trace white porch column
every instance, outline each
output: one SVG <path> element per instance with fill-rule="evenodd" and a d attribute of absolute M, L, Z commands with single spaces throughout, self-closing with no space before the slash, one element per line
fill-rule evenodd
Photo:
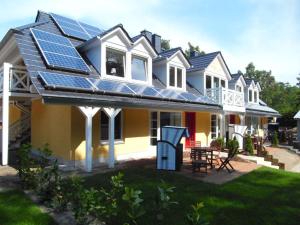
<path fill-rule="evenodd" d="M 240 125 L 243 125 L 244 127 L 245 123 L 245 116 L 243 115 L 239 115 L 240 119 Z"/>
<path fill-rule="evenodd" d="M 9 141 L 9 84 L 10 74 L 10 70 L 12 67 L 12 65 L 8 63 L 4 63 L 3 66 L 3 81 L 2 100 L 2 165 L 7 165 L 8 163 L 8 159 Z"/>
<path fill-rule="evenodd" d="M 108 117 L 109 119 L 109 152 L 108 167 L 110 168 L 114 168 L 115 160 L 114 142 L 115 136 L 114 138 L 115 122 L 115 118 L 121 110 L 120 108 L 103 108 L 103 110 Z"/>
<path fill-rule="evenodd" d="M 85 117 L 85 126 L 86 144 L 86 148 L 85 165 L 85 169 L 87 172 L 91 172 L 92 170 L 92 119 L 95 114 L 100 110 L 100 107 L 88 107 L 80 106 L 82 107 L 78 107 Z"/>

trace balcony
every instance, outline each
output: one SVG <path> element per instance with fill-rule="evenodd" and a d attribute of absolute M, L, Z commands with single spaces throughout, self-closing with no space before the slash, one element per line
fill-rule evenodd
<path fill-rule="evenodd" d="M 14 67 L 9 67 L 7 71 L 9 71 L 9 91 L 12 92 L 30 92 L 30 79 L 25 67 L 20 67 L 12 66 Z M 3 84 L 4 72 L 3 68 L 4 67 L 0 68 L 0 92 L 4 91 L 3 90 Z"/>
<path fill-rule="evenodd" d="M 217 103 L 223 106 L 224 110 L 233 111 L 244 111 L 245 104 L 244 99 L 244 93 L 229 89 L 225 88 L 214 88 L 210 89 L 207 89 L 205 94 Z"/>

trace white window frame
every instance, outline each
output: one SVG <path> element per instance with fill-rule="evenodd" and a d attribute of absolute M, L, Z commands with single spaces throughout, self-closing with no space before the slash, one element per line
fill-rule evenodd
<path fill-rule="evenodd" d="M 243 92 L 242 88 L 243 87 L 237 84 L 235 87 L 235 91 L 239 92 Z M 240 88 L 240 91 L 237 89 Z"/>
<path fill-rule="evenodd" d="M 184 67 L 177 65 L 176 65 L 173 63 L 169 63 L 169 65 L 167 67 L 167 88 L 174 89 L 178 89 L 182 90 L 185 89 L 186 77 L 186 72 Z M 175 81 L 174 86 L 171 86 L 170 83 L 170 70 L 172 66 L 175 70 Z M 182 73 L 181 72 L 182 76 L 182 83 L 181 87 L 178 87 L 177 81 L 178 79 L 177 70 L 180 69 L 181 69 Z"/>
<path fill-rule="evenodd" d="M 258 101 L 258 95 L 256 90 L 254 90 L 253 93 L 253 99 L 256 104 Z M 255 96 L 256 96 L 256 97 L 255 98 Z"/>
<path fill-rule="evenodd" d="M 248 89 L 248 102 L 253 102 L 254 98 L 253 100 L 253 89 Z M 250 98 L 250 91 L 251 93 L 251 101 Z"/>
<path fill-rule="evenodd" d="M 144 64 L 146 76 L 146 80 L 143 81 L 141 80 L 134 79 L 132 76 L 132 66 L 131 69 L 131 80 L 138 83 L 148 83 L 149 81 L 149 74 L 148 76 L 149 68 L 148 70 L 149 66 L 149 58 L 146 57 L 135 53 L 132 53 L 131 56 L 131 65 L 132 63 L 133 58 L 137 58 L 141 59 L 145 61 L 145 66 Z"/>
<path fill-rule="evenodd" d="M 119 48 L 109 45 L 105 45 L 105 51 L 104 49 L 105 55 L 103 56 L 104 58 L 104 67 L 105 75 L 104 75 L 106 78 L 119 80 L 123 80 L 127 78 L 128 78 L 128 72 L 127 63 L 129 59 L 128 58 L 127 49 L 123 48 Z M 107 53 L 108 49 L 110 49 L 114 51 L 118 51 L 124 53 L 124 55 L 125 55 L 123 59 L 124 69 L 124 76 L 122 77 L 111 75 L 107 74 L 106 71 L 107 71 L 106 67 Z M 130 62 L 131 64 L 131 61 Z"/>
<path fill-rule="evenodd" d="M 149 145 L 152 147 L 157 147 L 153 145 L 151 145 L 151 129 L 152 125 L 151 124 L 152 120 L 151 115 L 152 112 L 156 112 L 157 114 L 157 140 L 160 140 L 160 136 L 161 122 L 161 112 L 176 113 L 180 113 L 181 119 L 181 126 L 183 126 L 184 122 L 184 118 L 183 113 L 184 113 L 183 111 L 167 110 L 149 110 L 149 123 L 150 121 L 149 128 Z"/>
<path fill-rule="evenodd" d="M 123 132 L 124 124 L 123 111 L 120 111 L 118 115 L 120 114 L 121 116 L 121 138 L 119 139 L 115 139 L 114 143 L 117 144 L 123 144 L 124 142 Z M 109 140 L 101 140 L 101 131 L 102 133 L 101 128 L 101 112 L 100 114 L 100 124 L 99 122 L 100 128 L 100 138 L 99 136 L 100 141 L 100 145 L 105 145 L 109 144 Z"/>
<path fill-rule="evenodd" d="M 220 119 L 218 114 L 211 114 L 210 119 L 210 134 L 211 140 L 214 140 L 221 136 L 221 119 Z M 216 125 L 215 127 L 216 131 L 214 132 L 212 132 L 212 120 L 213 122 L 212 117 L 215 116 L 216 116 Z M 213 133 L 215 133 L 215 137 L 213 137 Z"/>

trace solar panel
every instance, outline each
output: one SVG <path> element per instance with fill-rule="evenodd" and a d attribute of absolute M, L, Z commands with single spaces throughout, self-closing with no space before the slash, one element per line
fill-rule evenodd
<path fill-rule="evenodd" d="M 65 69 L 78 72 L 82 72 L 87 73 L 91 71 L 85 62 L 69 40 L 65 37 L 54 34 L 47 32 L 35 29 L 31 29 L 34 38 L 48 66 L 55 68 Z"/>
<path fill-rule="evenodd" d="M 103 32 L 105 30 L 102 30 L 96 27 L 80 22 L 79 23 L 84 30 L 92 37 L 96 36 Z"/>
<path fill-rule="evenodd" d="M 179 94 L 189 101 L 196 102 L 197 102 L 198 97 L 195 95 L 191 93 L 187 92 L 183 92 Z"/>
<path fill-rule="evenodd" d="M 83 40 L 87 40 L 103 32 L 102 30 L 98 28 L 81 22 L 68 18 L 52 13 L 50 14 L 55 22 L 59 27 L 64 34 L 68 36 L 74 37 Z"/>
<path fill-rule="evenodd" d="M 158 91 L 154 88 L 142 85 L 133 84 L 129 83 L 127 83 L 127 86 L 132 89 L 135 93 L 142 96 L 153 97 L 162 97 L 159 93 L 159 91 Z"/>
<path fill-rule="evenodd" d="M 177 100 L 186 101 L 186 98 L 182 96 L 181 97 L 181 92 L 176 91 L 174 90 L 162 89 L 160 92 L 160 93 L 164 98 L 173 99 Z"/>
<path fill-rule="evenodd" d="M 47 87 L 57 88 L 61 88 L 78 90 L 82 90 L 91 91 L 95 90 L 95 87 L 89 82 L 87 78 L 83 77 L 67 75 L 55 73 L 45 72 L 39 72 L 39 76 Z"/>
<path fill-rule="evenodd" d="M 134 93 L 126 84 L 111 80 L 102 80 L 94 79 L 90 78 L 89 80 L 97 87 L 99 91 L 115 93 L 122 94 L 126 94 L 135 95 L 135 91 Z"/>

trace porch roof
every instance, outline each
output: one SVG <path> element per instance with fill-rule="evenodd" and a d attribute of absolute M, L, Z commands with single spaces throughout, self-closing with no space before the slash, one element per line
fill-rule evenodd
<path fill-rule="evenodd" d="M 275 110 L 271 108 L 266 105 L 259 103 L 261 104 L 254 104 L 248 103 L 246 106 L 246 114 L 255 115 L 257 115 L 271 117 L 276 116 L 274 117 L 279 117 L 281 116 L 278 111 Z"/>

